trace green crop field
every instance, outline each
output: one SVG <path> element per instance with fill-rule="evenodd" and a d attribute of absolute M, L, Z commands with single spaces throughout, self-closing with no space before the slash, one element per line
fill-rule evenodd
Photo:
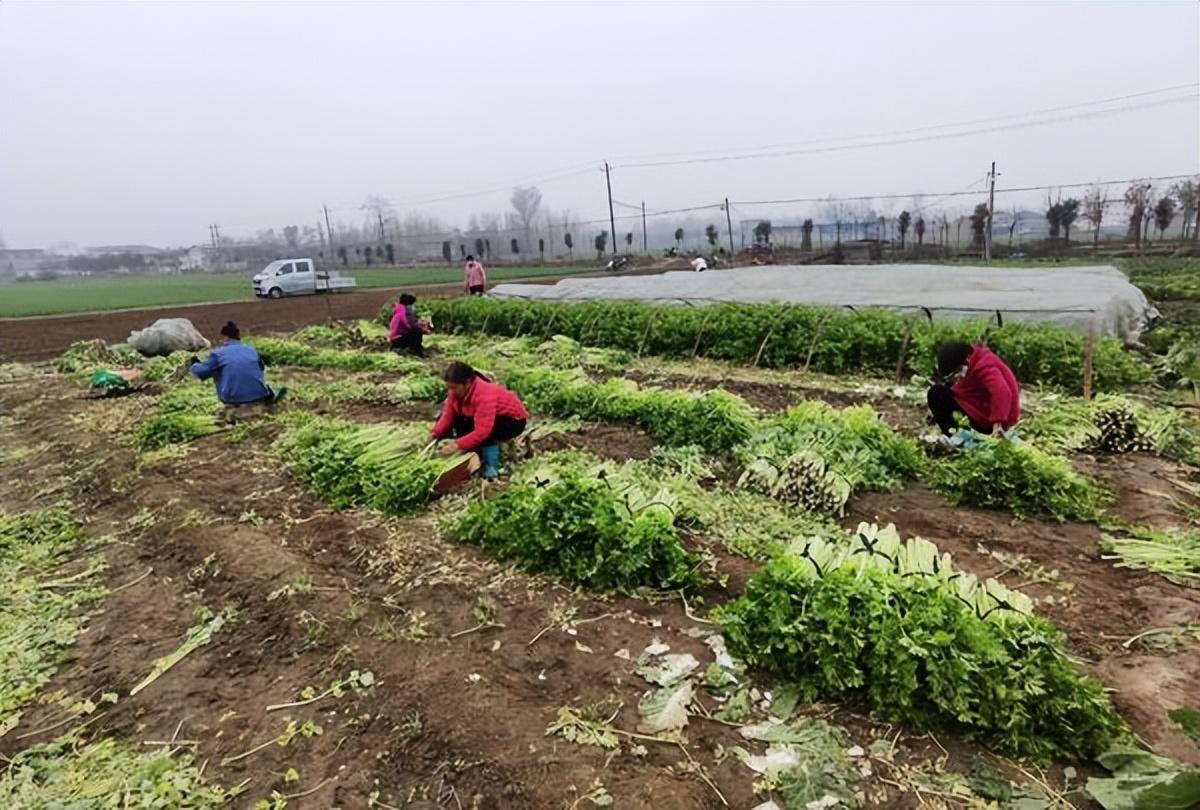
<path fill-rule="evenodd" d="M 216 274 L 196 273 L 182 276 L 97 277 L 81 279 L 40 281 L 0 284 L 0 317 L 21 317 L 229 301 L 252 300 L 250 274 Z M 346 273 L 355 277 L 360 288 L 385 288 L 461 281 L 462 271 L 457 267 L 436 266 L 415 268 L 349 268 Z M 508 267 L 489 269 L 489 281 L 528 277 L 571 274 L 586 271 L 580 267 L 542 266 L 538 267 Z"/>

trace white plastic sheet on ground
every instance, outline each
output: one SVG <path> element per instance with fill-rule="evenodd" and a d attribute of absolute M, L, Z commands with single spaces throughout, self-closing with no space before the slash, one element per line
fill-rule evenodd
<path fill-rule="evenodd" d="M 144 356 L 164 356 L 176 351 L 195 351 L 210 347 L 210 342 L 199 333 L 189 319 L 159 319 L 145 329 L 132 331 L 126 342 Z"/>
<path fill-rule="evenodd" d="M 1094 328 L 1098 335 L 1113 335 L 1134 343 L 1149 320 L 1158 315 L 1141 291 L 1112 266 L 1069 267 L 1046 269 L 899 264 L 895 265 L 825 265 L 742 267 L 704 272 L 676 271 L 659 275 L 565 279 L 553 285 L 499 284 L 489 294 L 494 297 L 570 301 L 594 299 L 649 301 L 698 305 L 719 302 L 760 303 L 769 302 L 861 308 L 880 307 L 921 314 L 926 309 L 934 319 L 988 319 L 998 311 L 1004 321 L 1053 322 L 1084 333 Z"/>

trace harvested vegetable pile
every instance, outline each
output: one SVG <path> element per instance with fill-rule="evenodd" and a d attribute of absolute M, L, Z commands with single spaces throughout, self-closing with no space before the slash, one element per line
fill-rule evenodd
<path fill-rule="evenodd" d="M 1178 584 L 1200 588 L 1200 529 L 1169 529 L 1161 530 L 1148 527 L 1132 527 L 1125 531 L 1104 535 L 1101 544 L 1107 559 L 1119 560 L 1117 566 L 1153 571 Z"/>
<path fill-rule="evenodd" d="M 1114 395 L 1100 395 L 1093 399 L 1048 397 L 1033 407 L 1033 412 L 1021 421 L 1019 429 L 1022 436 L 1047 452 L 1064 453 L 1079 451 L 1120 453 L 1138 451 L 1152 452 L 1192 463 L 1200 463 L 1200 423 L 1190 419 L 1177 409 L 1148 405 L 1131 398 Z"/>
<path fill-rule="evenodd" d="M 515 484 L 498 496 L 471 504 L 466 513 L 453 521 L 448 532 L 458 540 L 475 544 L 504 559 L 513 560 L 531 571 L 548 573 L 603 591 L 632 591 L 645 586 L 663 589 L 695 586 L 705 581 L 698 571 L 702 560 L 682 546 L 671 508 L 658 502 L 633 502 L 603 479 L 568 472 L 557 480 L 534 484 Z"/>
<path fill-rule="evenodd" d="M 294 415 L 275 446 L 294 473 L 334 508 L 363 505 L 389 515 L 406 515 L 418 510 L 430 499 L 432 486 L 443 472 L 461 461 L 461 457 L 448 459 L 437 456 L 429 439 L 428 426 L 421 424 L 379 424 L 364 426 L 326 417 Z"/>
<path fill-rule="evenodd" d="M 862 702 L 881 716 L 920 728 L 951 727 L 1014 755 L 1038 757 L 1094 757 L 1121 733 L 1124 727 L 1098 683 L 1078 675 L 1065 655 L 1062 634 L 1049 622 L 1032 614 L 1028 598 L 991 580 L 981 584 L 975 577 L 955 570 L 948 555 L 940 555 L 934 544 L 915 538 L 903 543 L 892 526 L 880 529 L 862 523 L 849 545 L 835 545 L 819 539 L 797 541 L 756 574 L 741 597 L 716 611 L 732 654 L 798 686 L 803 699 L 839 698 Z"/>
<path fill-rule="evenodd" d="M 513 368 L 503 374 L 502 382 L 520 396 L 532 410 L 558 416 L 577 416 L 584 419 L 640 426 L 666 444 L 676 446 L 697 445 L 711 453 L 724 452 L 748 440 L 754 425 L 754 418 L 750 407 L 739 397 L 718 389 L 699 394 L 668 389 L 641 389 L 632 381 L 614 378 L 597 385 L 581 373 L 540 368 Z"/>
<path fill-rule="evenodd" d="M 1002 439 L 988 439 L 971 450 L 934 463 L 929 474 L 930 485 L 954 503 L 1008 510 L 1018 516 L 1049 515 L 1061 521 L 1072 520 L 1091 521 L 1097 518 L 1109 496 L 1094 483 L 1074 471 L 1065 459 L 1051 455 L 1029 444 L 1018 444 Z"/>
<path fill-rule="evenodd" d="M 217 426 L 217 413 L 221 407 L 211 386 L 193 381 L 176 386 L 162 395 L 156 413 L 137 426 L 134 436 L 135 443 L 140 450 L 153 450 L 172 444 L 184 443 L 215 431 Z"/>
<path fill-rule="evenodd" d="M 925 461 L 916 441 L 895 433 L 867 404 L 837 410 L 823 401 L 814 400 L 801 403 L 765 421 L 736 453 L 745 469 L 741 482 L 754 490 L 818 513 L 839 513 L 852 493 L 859 489 L 890 491 L 901 487 L 924 467 Z"/>
<path fill-rule="evenodd" d="M 258 350 L 263 361 L 267 366 L 276 365 L 338 369 L 351 372 L 374 371 L 412 372 L 420 370 L 423 366 L 419 361 L 388 352 L 369 352 L 315 347 L 297 340 L 261 337 L 246 340 Z"/>

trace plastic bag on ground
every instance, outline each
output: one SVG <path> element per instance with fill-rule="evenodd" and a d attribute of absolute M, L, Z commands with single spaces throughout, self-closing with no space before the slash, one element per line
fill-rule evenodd
<path fill-rule="evenodd" d="M 145 329 L 132 331 L 126 342 L 144 356 L 164 356 L 176 351 L 196 351 L 210 347 L 210 342 L 196 330 L 190 320 L 182 318 L 174 319 L 159 319 Z"/>

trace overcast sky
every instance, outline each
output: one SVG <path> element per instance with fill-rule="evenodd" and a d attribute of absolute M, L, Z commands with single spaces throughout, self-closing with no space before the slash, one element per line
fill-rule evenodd
<path fill-rule="evenodd" d="M 1082 103 L 1200 82 L 1200 5 L 1195 2 L 985 3 L 420 3 L 416 2 L 30 3 L 0 2 L 0 231 L 11 248 L 55 243 L 184 245 L 207 242 L 209 222 L 233 236 L 291 223 L 315 225 L 323 202 L 342 220 L 360 222 L 358 207 L 371 193 L 462 225 L 472 211 L 505 209 L 513 181 L 543 178 L 544 205 L 593 219 L 608 215 L 601 162 L 612 161 L 614 197 L 658 210 L 720 201 L 957 191 L 983 179 L 989 161 L 997 160 L 1001 187 L 1200 172 L 1200 108 L 1194 87 L 1107 104 L 1104 109 L 1156 104 L 1118 114 L 958 137 L 929 136 L 1090 112 Z M 776 144 L 785 156 L 661 167 L 629 167 L 658 159 L 729 156 Z M 860 141 L 804 142 L 909 130 L 1049 110 L 1039 116 Z M 735 219 L 789 208 L 734 205 Z M 490 189 L 490 194 L 412 205 L 416 201 Z M 844 150 L 847 145 L 906 139 L 908 143 Z"/>

